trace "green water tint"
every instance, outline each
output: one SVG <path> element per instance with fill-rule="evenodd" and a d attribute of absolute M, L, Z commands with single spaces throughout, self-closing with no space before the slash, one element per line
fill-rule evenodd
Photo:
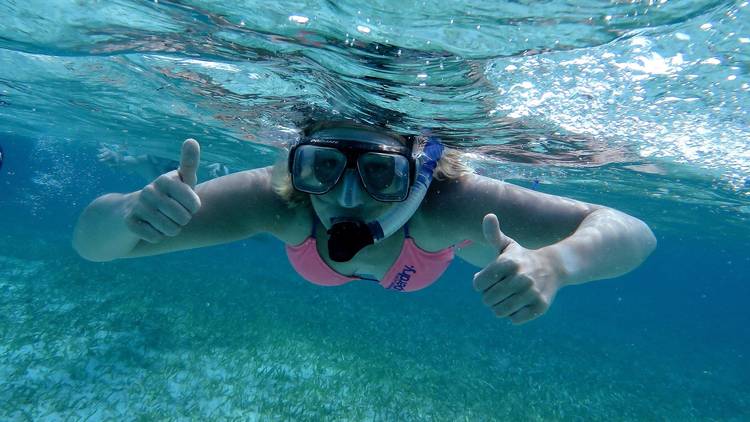
<path fill-rule="evenodd" d="M 624 350 L 577 333 L 574 327 L 554 327 L 553 320 L 517 328 L 492 318 L 477 318 L 479 305 L 453 301 L 427 305 L 416 296 L 386 294 L 374 288 L 372 301 L 358 289 L 326 289 L 287 280 L 284 273 L 271 276 L 238 275 L 229 278 L 200 264 L 190 271 L 205 276 L 189 278 L 182 260 L 159 260 L 93 265 L 75 260 L 35 261 L 0 256 L 0 378 L 0 416 L 5 420 L 73 419 L 78 420 L 252 419 L 297 420 L 493 420 L 583 419 L 588 420 L 700 420 L 720 418 L 739 404 L 748 404 L 747 396 L 726 391 L 727 375 L 695 381 L 650 350 Z"/>

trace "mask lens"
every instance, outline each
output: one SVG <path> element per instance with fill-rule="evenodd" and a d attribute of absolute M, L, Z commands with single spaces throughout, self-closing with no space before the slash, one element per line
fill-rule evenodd
<path fill-rule="evenodd" d="M 325 193 L 335 186 L 344 170 L 348 159 L 337 149 L 310 145 L 303 145 L 296 149 L 293 163 L 292 176 L 293 186 L 300 191 L 316 194 Z"/>
<path fill-rule="evenodd" d="M 405 199 L 408 193 L 409 183 L 409 162 L 406 157 L 399 155 L 370 152 L 360 155 L 357 161 L 358 170 L 361 176 L 364 187 L 373 198 L 382 201 L 400 201 Z"/>

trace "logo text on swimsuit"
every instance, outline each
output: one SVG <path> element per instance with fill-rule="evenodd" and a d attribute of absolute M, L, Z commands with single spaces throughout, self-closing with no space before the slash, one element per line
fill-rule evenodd
<path fill-rule="evenodd" d="M 412 275 L 417 272 L 414 266 L 410 265 L 405 265 L 401 271 L 395 277 L 393 281 L 387 288 L 397 290 L 403 291 Z"/>

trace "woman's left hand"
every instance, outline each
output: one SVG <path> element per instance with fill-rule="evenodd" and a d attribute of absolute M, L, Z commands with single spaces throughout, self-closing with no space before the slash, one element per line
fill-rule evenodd
<path fill-rule="evenodd" d="M 474 276 L 473 284 L 476 291 L 482 294 L 483 303 L 492 309 L 497 317 L 509 317 L 514 324 L 521 324 L 537 318 L 547 311 L 561 285 L 561 269 L 550 257 L 539 250 L 526 249 L 501 231 L 497 217 L 493 214 L 487 214 L 483 220 L 483 229 L 486 240 L 498 250 L 498 257 Z"/>

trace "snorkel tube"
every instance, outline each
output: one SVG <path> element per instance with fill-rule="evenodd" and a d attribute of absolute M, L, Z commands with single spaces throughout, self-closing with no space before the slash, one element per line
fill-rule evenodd
<path fill-rule="evenodd" d="M 378 242 L 399 230 L 414 214 L 423 200 L 433 179 L 433 173 L 444 151 L 444 147 L 438 137 L 428 136 L 427 141 L 418 158 L 418 167 L 415 181 L 412 186 L 406 199 L 393 207 L 381 217 L 371 222 L 355 221 L 343 221 L 337 222 L 328 230 L 329 238 L 328 245 L 329 255 L 332 260 L 338 262 L 345 262 L 350 260 L 362 249 L 367 246 Z"/>

